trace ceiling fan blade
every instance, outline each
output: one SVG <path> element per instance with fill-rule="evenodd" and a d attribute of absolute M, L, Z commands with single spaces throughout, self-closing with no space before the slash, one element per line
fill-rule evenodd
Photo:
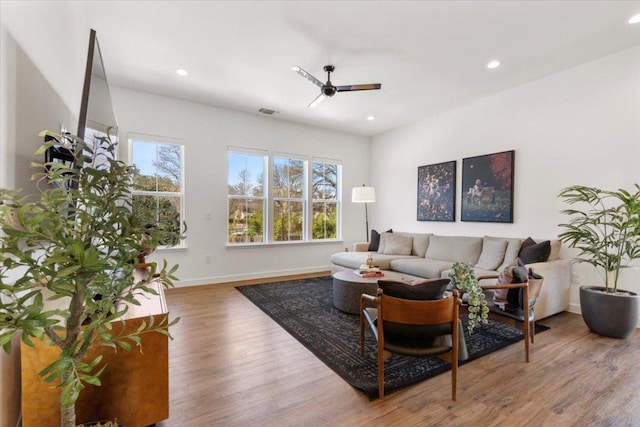
<path fill-rule="evenodd" d="M 300 75 L 304 77 L 319 87 L 322 88 L 324 84 L 305 70 L 298 66 L 294 66 L 290 68 L 291 70 L 296 72 Z"/>
<path fill-rule="evenodd" d="M 326 98 L 328 97 L 323 93 L 322 93 L 308 105 L 308 108 L 314 108 Z"/>
<path fill-rule="evenodd" d="M 336 86 L 336 91 L 339 92 L 353 91 L 370 90 L 374 90 L 381 89 L 381 85 L 382 84 L 379 83 L 375 84 L 368 84 L 348 85 Z"/>

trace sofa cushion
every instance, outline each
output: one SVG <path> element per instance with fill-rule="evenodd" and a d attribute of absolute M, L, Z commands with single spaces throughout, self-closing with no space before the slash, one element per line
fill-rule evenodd
<path fill-rule="evenodd" d="M 413 243 L 413 238 L 409 236 L 398 234 L 388 234 L 384 248 L 382 253 L 390 255 L 411 255 Z"/>
<path fill-rule="evenodd" d="M 428 278 L 440 278 L 442 272 L 451 268 L 453 263 L 448 261 L 442 261 L 423 258 L 418 258 L 414 257 L 412 258 L 401 258 L 391 261 L 390 266 L 392 270 L 410 275 Z"/>
<path fill-rule="evenodd" d="M 530 237 L 523 242 L 518 256 L 524 264 L 529 264 L 539 262 L 546 262 L 549 257 L 551 252 L 551 248 L 550 241 L 548 240 L 538 243 L 537 243 Z"/>
<path fill-rule="evenodd" d="M 475 265 L 479 258 L 482 247 L 482 237 L 452 236 L 440 236 L 434 235 L 430 237 L 429 244 L 425 257 L 429 259 L 452 262 L 459 261 Z"/>
<path fill-rule="evenodd" d="M 477 277 L 488 276 L 495 276 L 498 272 L 494 270 L 486 270 L 474 267 L 472 270 L 474 277 L 479 278 Z M 450 277 L 450 274 L 454 272 L 453 271 L 452 267 L 451 269 L 444 270 L 440 273 L 442 278 L 446 278 Z"/>
<path fill-rule="evenodd" d="M 358 269 L 361 265 L 366 264 L 366 262 L 369 252 L 339 252 L 332 255 L 330 259 L 332 264 L 350 269 Z M 374 265 L 378 266 L 381 270 L 389 270 L 391 269 L 390 265 L 391 261 L 401 258 L 406 258 L 410 259 L 415 257 L 409 255 L 405 256 L 401 255 L 387 255 L 375 253 L 371 253 Z"/>
<path fill-rule="evenodd" d="M 432 233 L 412 233 L 400 232 L 396 234 L 400 234 L 408 236 L 413 237 L 413 243 L 411 255 L 414 255 L 419 257 L 424 258 L 429 244 L 430 236 L 432 236 Z"/>
<path fill-rule="evenodd" d="M 506 239 L 485 236 L 483 239 L 482 251 L 478 261 L 475 265 L 475 267 L 486 270 L 495 270 L 503 261 L 508 243 Z"/>

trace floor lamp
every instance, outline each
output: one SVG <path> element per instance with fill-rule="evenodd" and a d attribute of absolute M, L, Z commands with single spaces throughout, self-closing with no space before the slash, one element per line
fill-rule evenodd
<path fill-rule="evenodd" d="M 365 203 L 365 212 L 366 234 L 366 241 L 369 242 L 369 231 L 368 218 L 367 203 L 374 202 L 376 201 L 375 191 L 375 187 L 366 187 L 363 183 L 363 187 L 354 187 L 352 191 L 352 203 Z"/>

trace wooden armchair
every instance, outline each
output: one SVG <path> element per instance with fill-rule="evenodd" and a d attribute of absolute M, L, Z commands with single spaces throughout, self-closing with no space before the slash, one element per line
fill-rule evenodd
<path fill-rule="evenodd" d="M 387 295 L 379 288 L 376 296 L 363 294 L 361 298 L 360 323 L 360 351 L 364 355 L 364 336 L 365 322 L 369 324 L 377 341 L 378 377 L 379 397 L 384 400 L 384 370 L 385 352 L 416 357 L 447 354 L 447 361 L 451 362 L 452 382 L 452 400 L 456 400 L 457 373 L 459 354 L 459 307 L 461 303 L 458 291 L 454 291 L 451 297 L 434 300 L 408 300 Z M 450 336 L 450 340 L 437 339 L 447 335 Z"/>

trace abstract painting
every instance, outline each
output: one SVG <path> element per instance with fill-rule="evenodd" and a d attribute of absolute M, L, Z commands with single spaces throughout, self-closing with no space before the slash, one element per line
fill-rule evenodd
<path fill-rule="evenodd" d="M 455 200 L 456 178 L 456 160 L 442 163 L 418 167 L 417 215 L 417 221 L 447 221 L 451 222 L 455 221 Z"/>
<path fill-rule="evenodd" d="M 513 196 L 514 164 L 515 150 L 467 158 L 463 158 L 462 183 L 461 196 L 462 200 L 461 221 L 467 221 L 508 223 L 513 223 Z"/>

